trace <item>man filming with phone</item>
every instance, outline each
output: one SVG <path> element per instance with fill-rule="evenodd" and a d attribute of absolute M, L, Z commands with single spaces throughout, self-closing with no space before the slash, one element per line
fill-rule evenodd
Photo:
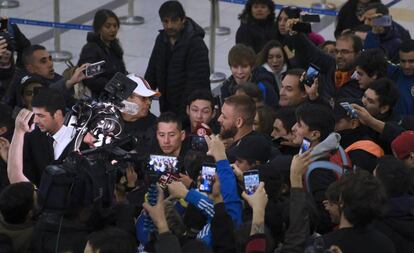
<path fill-rule="evenodd" d="M 318 48 L 306 37 L 304 33 L 293 30 L 294 25 L 301 21 L 298 19 L 288 19 L 286 26 L 289 34 L 289 38 L 295 50 L 295 56 L 299 58 L 300 61 L 309 66 L 312 63 L 320 68 L 319 79 L 319 92 L 321 97 L 329 102 L 338 97 L 346 97 L 361 98 L 364 92 L 359 88 L 358 83 L 352 76 L 355 70 L 354 66 L 355 60 L 363 48 L 362 42 L 360 38 L 351 34 L 344 34 L 338 37 L 335 46 L 335 57 L 333 57 Z"/>
<path fill-rule="evenodd" d="M 24 50 L 22 55 L 24 67 L 24 69 L 15 73 L 15 80 L 10 84 L 7 98 L 6 99 L 8 104 L 13 107 L 15 106 L 22 107 L 22 102 L 19 94 L 21 87 L 22 79 L 26 76 L 32 76 L 34 75 L 40 77 L 44 86 L 53 88 L 63 92 L 66 103 L 72 95 L 74 85 L 80 82 L 86 78 L 85 74 L 83 72 L 89 64 L 84 64 L 76 69 L 69 79 L 67 80 L 55 72 L 52 58 L 47 49 L 40 45 L 32 45 Z"/>
<path fill-rule="evenodd" d="M 385 51 L 389 60 L 394 63 L 398 63 L 399 59 L 399 49 L 400 45 L 403 40 L 403 34 L 400 33 L 406 30 L 393 21 L 390 15 L 389 10 L 384 4 L 376 3 L 369 6 L 367 10 L 364 14 L 365 19 L 364 20 L 364 24 L 371 26 L 371 31 L 368 32 L 364 43 L 364 49 L 375 48 L 380 48 L 385 49 Z"/>

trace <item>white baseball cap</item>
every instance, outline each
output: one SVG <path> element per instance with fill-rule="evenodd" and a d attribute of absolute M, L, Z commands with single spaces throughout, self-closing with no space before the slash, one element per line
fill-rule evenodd
<path fill-rule="evenodd" d="M 133 92 L 143 97 L 148 97 L 157 96 L 157 97 L 161 96 L 161 93 L 157 91 L 152 90 L 150 86 L 146 80 L 144 78 L 132 73 L 131 75 L 130 73 L 127 77 L 136 83 L 137 85 Z"/>

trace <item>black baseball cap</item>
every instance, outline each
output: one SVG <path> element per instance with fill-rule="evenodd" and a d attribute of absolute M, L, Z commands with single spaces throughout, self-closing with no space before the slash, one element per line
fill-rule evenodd
<path fill-rule="evenodd" d="M 234 146 L 227 152 L 229 156 L 235 159 L 239 158 L 240 159 L 259 161 L 259 162 L 264 163 L 268 161 L 271 155 L 272 145 L 271 141 L 262 135 L 256 134 L 258 135 L 253 135 L 247 136 L 243 138 Z"/>

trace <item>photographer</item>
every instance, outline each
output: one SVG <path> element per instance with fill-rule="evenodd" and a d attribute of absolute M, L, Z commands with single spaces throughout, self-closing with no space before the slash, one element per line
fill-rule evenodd
<path fill-rule="evenodd" d="M 83 72 L 89 64 L 88 63 L 84 64 L 76 69 L 71 77 L 67 80 L 55 72 L 52 57 L 44 46 L 38 45 L 33 45 L 23 50 L 22 57 L 24 68 L 16 72 L 12 83 L 11 83 L 7 92 L 6 103 L 12 107 L 22 107 L 22 102 L 19 93 L 21 90 L 21 85 L 25 76 L 38 76 L 42 81 L 43 85 L 60 91 L 64 96 L 65 103 L 72 102 L 73 88 L 76 83 L 80 82 L 86 78 L 85 74 Z"/>
<path fill-rule="evenodd" d="M 16 24 L 10 24 L 7 18 L 2 17 L 1 20 L 2 25 L 0 33 L 0 78 L 1 82 L 0 87 L 0 100 L 3 100 L 3 97 L 7 91 L 14 76 L 15 72 L 22 68 L 23 68 L 22 53 L 24 49 L 30 46 L 30 42 L 20 30 Z M 16 62 L 14 56 L 15 52 L 17 55 Z"/>
<path fill-rule="evenodd" d="M 128 78 L 135 82 L 137 85 L 133 92 L 126 100 L 127 103 L 132 103 L 138 108 L 135 110 L 122 112 L 122 116 L 124 123 L 123 136 L 129 135 L 137 138 L 137 145 L 133 148 L 140 154 L 150 154 L 150 149 L 156 145 L 156 134 L 155 125 L 157 119 L 155 115 L 150 112 L 150 108 L 153 97 L 158 97 L 162 94 L 151 89 L 146 80 L 134 74 L 129 74 Z"/>
<path fill-rule="evenodd" d="M 355 59 L 363 48 L 363 46 L 360 38 L 351 34 L 345 34 L 338 37 L 335 45 L 336 53 L 335 58 L 316 47 L 304 34 L 293 30 L 293 25 L 300 21 L 297 19 L 288 19 L 286 26 L 289 34 L 289 38 L 295 50 L 295 56 L 297 57 L 308 66 L 311 62 L 320 68 L 319 83 L 319 88 L 320 94 L 324 100 L 330 101 L 338 97 L 345 97 L 362 98 L 363 92 L 359 87 L 357 81 L 351 78 L 354 71 L 354 67 Z"/>

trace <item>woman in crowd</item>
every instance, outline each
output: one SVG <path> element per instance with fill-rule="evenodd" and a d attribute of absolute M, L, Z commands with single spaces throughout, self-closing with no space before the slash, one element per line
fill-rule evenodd
<path fill-rule="evenodd" d="M 269 40 L 277 39 L 277 29 L 275 21 L 274 2 L 271 0 L 248 0 L 243 11 L 238 18 L 242 21 L 238 29 L 236 35 L 236 43 L 242 43 L 253 48 L 257 54 Z"/>
<path fill-rule="evenodd" d="M 113 77 L 115 73 L 120 72 L 125 74 L 127 73 L 123 57 L 123 50 L 118 39 L 116 38 L 120 25 L 119 20 L 115 13 L 110 10 L 103 9 L 96 12 L 93 22 L 93 32 L 88 33 L 87 38 L 87 44 L 82 49 L 78 63 L 79 66 L 85 63 L 93 63 L 101 61 L 106 61 L 103 66 L 104 72 L 95 76 L 94 77 L 83 81 L 86 86 L 90 89 L 94 97 L 98 96 L 105 86 L 108 81 Z"/>
<path fill-rule="evenodd" d="M 288 19 L 298 19 L 300 18 L 300 14 L 303 10 L 298 7 L 294 6 L 288 6 L 281 9 L 277 17 L 278 37 L 279 41 L 284 45 L 288 45 L 287 36 L 288 38 L 288 31 L 286 27 L 286 23 Z M 307 33 L 308 38 L 316 45 L 318 46 L 322 44 L 325 40 L 322 35 L 319 34 L 314 32 L 309 32 L 311 33 Z"/>
<path fill-rule="evenodd" d="M 256 114 L 254 120 L 253 129 L 258 132 L 264 135 L 268 138 L 271 139 L 271 134 L 273 130 L 273 125 L 276 115 L 275 111 L 271 108 L 267 106 L 262 106 L 264 107 L 259 108 L 256 110 Z"/>
<path fill-rule="evenodd" d="M 264 47 L 262 51 L 258 54 L 256 64 L 256 76 L 261 77 L 258 79 L 267 79 L 273 86 L 278 95 L 281 85 L 282 75 L 290 68 L 290 64 L 287 59 L 288 59 L 286 54 L 281 43 L 277 41 L 273 40 L 267 43 Z"/>

